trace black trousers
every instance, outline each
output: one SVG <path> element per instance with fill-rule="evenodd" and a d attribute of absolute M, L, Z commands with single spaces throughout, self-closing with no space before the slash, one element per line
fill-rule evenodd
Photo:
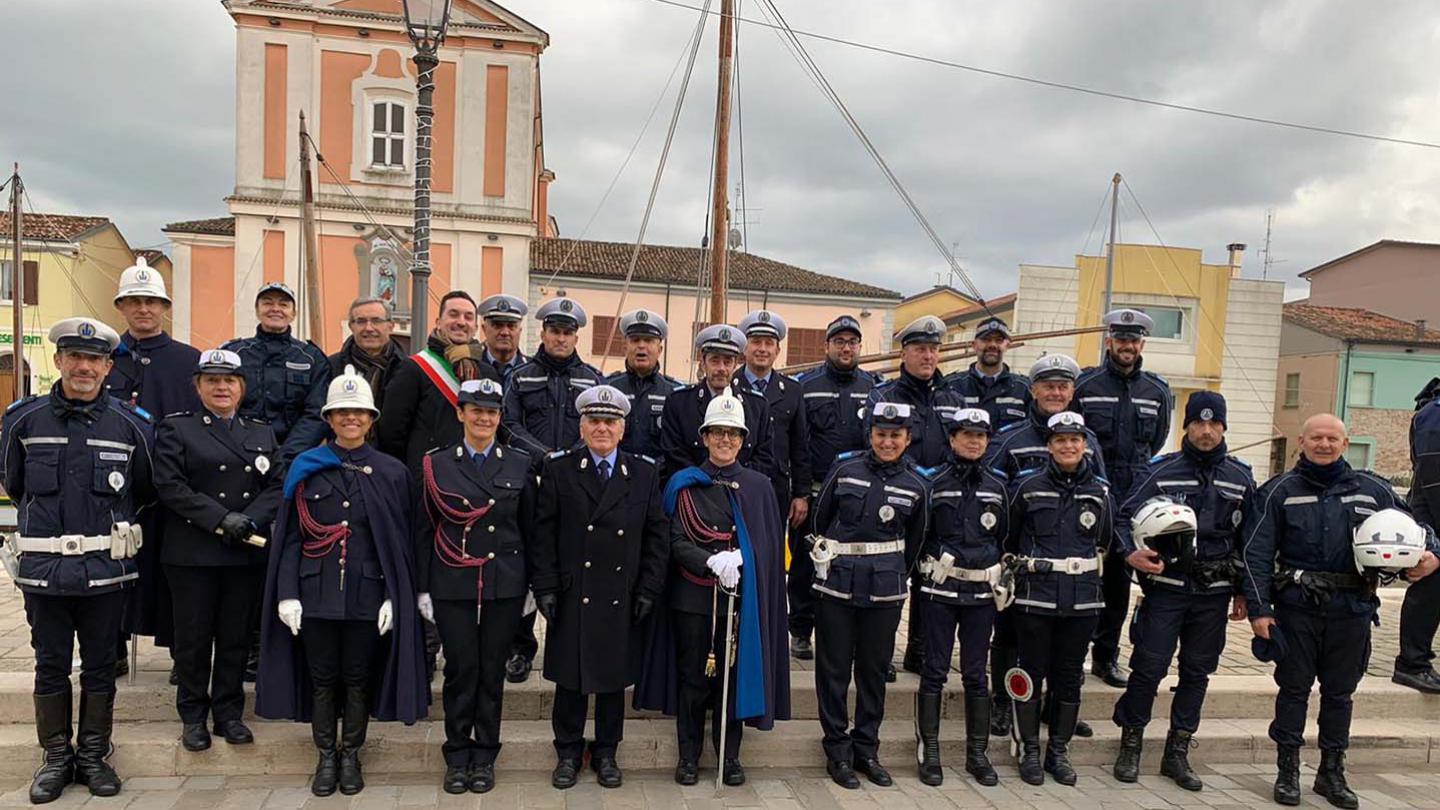
<path fill-rule="evenodd" d="M 814 576 L 814 564 L 804 541 L 804 536 L 814 528 L 809 518 L 801 526 L 789 528 L 788 541 L 791 560 L 787 575 L 788 615 L 788 629 L 792 637 L 809 639 L 814 631 L 816 598 L 812 587 Z"/>
<path fill-rule="evenodd" d="M 1348 616 L 1326 615 L 1316 612 L 1281 604 L 1276 606 L 1276 622 L 1281 627 L 1289 648 L 1285 657 L 1275 665 L 1274 679 L 1279 689 L 1275 702 L 1275 716 L 1269 728 L 1269 737 L 1280 746 L 1302 747 L 1308 701 L 1313 684 L 1318 679 L 1320 686 L 1320 704 L 1318 716 L 1319 748 L 1324 751 L 1343 751 L 1348 748 L 1353 696 L 1369 662 L 1371 622 L 1369 615 Z"/>
<path fill-rule="evenodd" d="M 115 692 L 114 671 L 116 660 L 115 640 L 120 629 L 124 606 L 129 596 L 123 589 L 95 596 L 58 596 L 24 593 L 26 614 L 31 626 L 31 645 L 35 655 L 35 695 L 45 695 L 68 691 L 75 644 L 78 638 L 81 662 L 80 684 L 83 691 L 99 694 Z"/>
<path fill-rule="evenodd" d="M 1406 590 L 1401 609 L 1399 624 L 1399 653 L 1395 660 L 1395 671 L 1413 674 L 1423 673 L 1433 669 L 1432 663 L 1435 657 L 1433 641 L 1440 626 L 1440 576 L 1431 575 L 1409 585 Z"/>
<path fill-rule="evenodd" d="M 580 760 L 585 749 L 584 729 L 590 696 L 558 685 L 555 689 L 552 713 L 552 728 L 555 738 L 554 743 L 558 757 Z M 623 735 L 625 708 L 625 691 L 594 694 L 595 716 L 594 739 L 590 746 L 591 758 L 614 757 Z"/>
<path fill-rule="evenodd" d="M 1013 608 L 997 612 L 991 644 L 990 657 L 990 674 L 991 690 L 993 694 L 1003 696 L 1008 694 L 1005 687 L 1005 674 L 1017 654 L 1013 617 L 1019 612 Z"/>
<path fill-rule="evenodd" d="M 217 722 L 241 719 L 244 708 L 243 672 L 250 639 L 250 628 L 266 573 L 265 566 L 237 567 L 164 566 L 174 605 L 174 633 L 172 651 L 179 680 L 175 703 L 181 722 L 189 724 L 204 723 L 210 715 Z"/>
<path fill-rule="evenodd" d="M 343 684 L 348 689 L 364 689 L 368 687 L 380 638 L 376 622 L 372 620 L 345 620 L 303 619 L 300 634 L 313 686 L 332 689 Z"/>
<path fill-rule="evenodd" d="M 1076 703 L 1080 701 L 1084 659 L 1087 645 L 1095 630 L 1097 616 L 1062 616 L 1015 612 L 1011 619 L 1017 640 L 1018 666 L 1030 676 L 1034 687 L 1034 699 L 1038 699 L 1043 688 L 1059 702 Z"/>
<path fill-rule="evenodd" d="M 845 762 L 877 756 L 879 727 L 884 715 L 886 686 L 885 673 L 893 655 L 902 606 L 898 603 L 884 607 L 854 607 L 838 599 L 817 598 L 816 621 L 816 656 L 815 679 L 824 750 L 829 761 Z M 853 670 L 856 689 L 855 724 L 851 727 L 846 705 Z"/>
<path fill-rule="evenodd" d="M 506 656 L 521 620 L 524 597 L 486 601 L 477 622 L 475 602 L 467 600 L 434 600 L 435 623 L 446 651 L 442 697 L 444 706 L 446 740 L 441 748 L 447 765 L 492 764 L 501 748 L 500 736 Z"/>
<path fill-rule="evenodd" d="M 1198 729 L 1210 675 L 1216 671 L 1225 645 L 1230 594 L 1193 595 L 1156 587 L 1142 599 L 1135 612 L 1130 631 L 1133 649 L 1130 661 L 1131 672 L 1126 690 L 1113 707 L 1113 721 L 1119 727 L 1144 726 L 1150 721 L 1159 683 L 1165 676 L 1178 648 L 1178 684 L 1174 690 L 1170 716 L 1170 729 L 1193 733 Z"/>
<path fill-rule="evenodd" d="M 997 613 L 992 600 L 962 606 L 925 598 L 911 604 L 911 610 L 924 612 L 922 622 L 925 634 L 925 654 L 919 690 L 921 694 L 939 694 L 947 681 L 952 653 L 958 640 L 960 647 L 961 678 L 966 697 L 988 696 L 986 677 L 986 657 Z"/>
<path fill-rule="evenodd" d="M 520 617 L 513 634 L 513 638 L 509 646 L 509 658 L 518 655 L 522 656 L 528 661 L 533 661 L 539 649 L 538 640 L 535 631 L 535 624 L 540 611 L 536 610 L 527 615 Z M 522 596 L 522 609 L 524 600 Z"/>
<path fill-rule="evenodd" d="M 925 633 L 923 626 L 923 612 L 912 608 L 908 613 L 907 626 L 907 640 L 904 655 L 906 659 L 917 657 L 923 660 L 924 653 Z M 920 579 L 916 576 L 911 578 L 909 582 L 909 594 L 908 601 L 913 606 L 919 603 L 922 598 Z"/>
<path fill-rule="evenodd" d="M 1107 553 L 1102 574 L 1102 595 L 1105 605 L 1100 615 L 1093 639 L 1092 660 L 1104 664 L 1115 663 L 1118 659 L 1121 632 L 1126 623 L 1129 612 L 1130 585 L 1129 568 L 1123 554 Z"/>
<path fill-rule="evenodd" d="M 710 616 L 676 611 L 672 615 L 672 630 L 676 648 L 678 689 L 676 714 L 678 755 L 681 761 L 698 761 L 702 750 L 707 713 L 710 717 L 712 746 L 718 753 L 720 741 L 720 715 L 725 718 L 726 736 L 724 758 L 738 758 L 743 725 L 733 718 L 735 699 L 734 671 L 731 672 L 731 687 L 728 704 L 723 712 L 719 709 L 724 668 L 728 666 L 728 653 L 725 647 L 725 625 L 723 619 L 716 622 L 713 636 L 717 667 L 715 677 L 706 677 L 705 666 L 712 639 Z"/>

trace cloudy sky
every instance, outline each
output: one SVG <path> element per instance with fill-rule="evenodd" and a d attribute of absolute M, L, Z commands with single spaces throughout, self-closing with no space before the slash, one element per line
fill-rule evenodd
<path fill-rule="evenodd" d="M 1101 247 L 1104 222 L 1091 229 L 1112 173 L 1121 171 L 1165 243 L 1203 248 L 1208 261 L 1222 262 L 1227 242 L 1249 243 L 1245 275 L 1259 275 L 1267 209 L 1275 210 L 1272 275 L 1290 278 L 1304 269 L 1380 238 L 1440 241 L 1440 151 L 1269 127 L 1034 86 L 808 39 L 809 51 L 984 294 L 1013 291 L 1018 263 L 1069 263 L 1074 253 Z M 795 28 L 1001 71 L 1230 112 L 1440 143 L 1440 20 L 1431 1 L 1356 3 L 1339 0 L 1163 2 L 992 0 L 775 0 Z M 10 31 L 0 97 L 6 100 L 0 158 L 19 161 L 38 209 L 111 216 L 135 246 L 159 245 L 166 221 L 219 214 L 233 179 L 233 27 L 218 2 L 207 0 L 7 0 L 0 4 L 0 30 Z M 770 29 L 741 24 L 740 68 L 749 250 L 814 269 L 914 292 L 933 284 L 946 266 L 857 141 Z M 673 87 L 605 206 L 596 207 L 679 59 L 698 14 L 651 0 L 508 0 L 507 6 L 549 31 L 553 43 L 542 59 L 547 162 L 559 177 L 551 201 L 563 235 L 578 236 L 591 216 L 588 238 L 634 240 L 671 108 Z M 711 20 L 647 241 L 696 245 L 704 230 L 715 85 L 715 21 Z M 1156 241 L 1134 201 L 1122 192 L 1121 240 Z M 760 0 L 743 0 L 741 15 L 760 19 Z"/>

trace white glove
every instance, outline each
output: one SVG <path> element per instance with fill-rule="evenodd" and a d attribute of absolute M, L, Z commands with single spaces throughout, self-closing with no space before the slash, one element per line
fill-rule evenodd
<path fill-rule="evenodd" d="M 732 589 L 738 584 L 740 577 L 740 568 L 742 564 L 742 556 L 739 550 L 731 550 L 716 553 L 707 559 L 707 566 L 716 576 L 722 586 L 728 589 Z"/>
<path fill-rule="evenodd" d="M 279 602 L 277 609 L 278 615 L 283 624 L 289 628 L 293 635 L 298 635 L 301 629 L 302 605 L 298 599 L 286 599 Z"/>
<path fill-rule="evenodd" d="M 432 623 L 434 622 L 434 610 L 433 601 L 429 593 L 420 593 L 417 598 L 417 609 L 424 619 Z"/>
<path fill-rule="evenodd" d="M 389 632 L 393 624 L 393 609 L 391 600 L 386 599 L 379 608 L 377 625 L 379 633 L 382 636 Z"/>

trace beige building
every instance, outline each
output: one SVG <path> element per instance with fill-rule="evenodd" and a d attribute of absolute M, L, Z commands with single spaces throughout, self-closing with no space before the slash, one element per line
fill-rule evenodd
<path fill-rule="evenodd" d="M 1405 321 L 1413 322 L 1438 318 L 1435 306 L 1437 288 L 1440 284 L 1440 244 L 1402 241 L 1385 239 L 1321 264 L 1300 274 L 1311 285 L 1307 304 L 1329 307 L 1359 307 Z"/>

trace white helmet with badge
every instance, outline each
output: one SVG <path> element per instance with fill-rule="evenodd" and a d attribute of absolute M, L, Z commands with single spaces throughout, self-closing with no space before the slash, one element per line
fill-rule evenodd
<path fill-rule="evenodd" d="M 373 415 L 378 416 L 379 412 L 374 403 L 373 393 L 365 378 L 357 374 L 353 365 L 346 365 L 344 373 L 332 379 L 327 392 L 327 399 L 321 410 L 322 415 L 332 410 L 347 409 L 369 410 Z"/>
<path fill-rule="evenodd" d="M 1167 568 L 1183 571 L 1195 560 L 1198 521 L 1195 513 L 1191 507 L 1166 498 L 1156 498 L 1144 503 L 1131 519 L 1132 537 L 1138 549 L 1157 551 Z"/>
<path fill-rule="evenodd" d="M 741 399 L 727 392 L 713 398 L 707 406 L 704 419 L 700 428 L 702 434 L 708 429 L 715 427 L 724 427 L 739 430 L 743 434 L 748 433 L 748 429 L 745 423 L 745 413 Z"/>
<path fill-rule="evenodd" d="M 1361 573 L 1377 570 L 1383 573 L 1394 573 L 1413 567 L 1419 563 L 1426 549 L 1427 531 L 1404 511 L 1392 508 L 1378 511 L 1366 518 L 1354 532 L 1353 549 L 1357 567 Z"/>
<path fill-rule="evenodd" d="M 136 256 L 134 265 L 122 271 L 114 302 L 118 304 L 123 299 L 128 297 L 157 298 L 170 304 L 171 300 L 167 293 L 163 279 L 158 271 L 150 267 L 143 256 Z"/>

